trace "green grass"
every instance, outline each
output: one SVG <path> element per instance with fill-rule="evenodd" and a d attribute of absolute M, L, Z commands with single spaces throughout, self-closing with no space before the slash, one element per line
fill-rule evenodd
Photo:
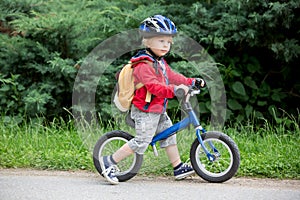
<path fill-rule="evenodd" d="M 46 124 L 41 121 L 36 120 L 26 124 L 21 125 L 5 118 L 0 118 L 0 168 L 25 168 L 44 169 L 67 170 L 84 170 L 95 171 L 93 164 L 91 151 L 98 138 L 110 129 L 97 128 L 86 126 L 85 131 L 76 129 L 73 121 L 66 122 L 57 119 L 50 123 Z M 287 178 L 300 179 L 300 141 L 299 120 L 287 118 L 281 122 L 272 126 L 267 121 L 263 121 L 262 125 L 245 124 L 234 125 L 226 128 L 224 132 L 233 138 L 238 145 L 241 155 L 241 164 L 237 176 L 248 176 L 278 178 Z M 166 175 L 172 175 L 172 169 L 167 157 L 163 149 L 158 148 L 159 153 L 159 157 L 155 157 L 150 149 L 144 155 L 144 162 L 140 174 L 157 176 Z M 192 130 L 186 130 L 181 132 L 177 135 L 178 145 L 181 155 L 182 161 L 188 161 L 190 147 L 195 138 L 195 136 Z M 122 127 L 129 132 L 133 132 L 133 130 L 128 128 Z M 288 126 L 286 120 L 293 121 Z"/>
<path fill-rule="evenodd" d="M 300 140 L 299 128 L 296 132 L 284 130 L 286 131 L 279 130 L 277 126 L 269 130 L 265 128 L 261 128 L 255 131 L 250 127 L 243 126 L 239 131 L 233 128 L 228 130 L 229 134 L 237 143 L 239 147 L 241 155 L 241 166 L 238 175 L 241 176 L 250 176 L 274 178 L 293 178 L 300 179 L 300 146 L 299 148 Z"/>
<path fill-rule="evenodd" d="M 85 169 L 92 170 L 93 168 L 91 164 L 92 160 L 91 156 L 89 152 L 74 128 L 73 124 L 69 123 L 62 123 L 62 119 L 61 121 L 54 121 L 50 124 L 44 125 L 39 121 L 31 122 L 30 124 L 22 125 L 15 124 L 12 122 L 8 123 L 0 122 L 0 167 L 5 168 L 25 168 L 48 169 L 68 170 L 73 169 Z"/>

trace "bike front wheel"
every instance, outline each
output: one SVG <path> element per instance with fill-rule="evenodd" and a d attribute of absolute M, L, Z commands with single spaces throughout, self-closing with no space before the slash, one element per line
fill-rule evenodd
<path fill-rule="evenodd" d="M 191 163 L 196 173 L 202 178 L 207 181 L 215 183 L 220 183 L 228 180 L 233 177 L 236 173 L 239 167 L 240 161 L 240 154 L 237 146 L 231 138 L 225 134 L 220 132 L 207 132 L 201 135 L 203 142 L 210 155 L 214 158 L 213 161 L 210 161 L 207 156 L 197 138 L 193 143 L 190 152 Z"/>
<path fill-rule="evenodd" d="M 130 140 L 134 137 L 133 136 L 123 131 L 115 130 L 107 133 L 100 137 L 100 138 L 97 142 L 94 148 L 93 155 L 93 160 L 95 168 L 96 168 L 100 175 L 102 175 L 103 170 L 100 164 L 99 159 L 104 156 L 108 156 L 113 154 L 114 153 L 125 144 Z M 142 155 L 135 153 L 134 154 L 124 159 L 117 164 L 117 166 L 119 170 L 116 174 L 116 176 L 120 182 L 123 182 L 128 180 L 134 177 L 138 172 L 142 164 L 143 160 L 143 155 Z"/>

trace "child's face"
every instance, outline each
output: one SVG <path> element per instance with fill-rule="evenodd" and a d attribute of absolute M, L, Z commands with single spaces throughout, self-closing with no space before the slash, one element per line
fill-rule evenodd
<path fill-rule="evenodd" d="M 173 40 L 172 36 L 159 36 L 148 39 L 146 46 L 152 50 L 156 55 L 160 57 L 165 55 L 166 54 L 170 51 L 171 43 L 172 45 Z"/>

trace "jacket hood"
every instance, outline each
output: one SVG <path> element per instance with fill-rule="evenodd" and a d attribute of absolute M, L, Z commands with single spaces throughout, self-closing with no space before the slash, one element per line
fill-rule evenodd
<path fill-rule="evenodd" d="M 147 60 L 153 62 L 155 62 L 155 59 L 150 55 L 146 53 L 146 50 L 139 50 L 141 51 L 137 51 L 139 52 L 129 60 L 133 63 L 141 60 Z"/>

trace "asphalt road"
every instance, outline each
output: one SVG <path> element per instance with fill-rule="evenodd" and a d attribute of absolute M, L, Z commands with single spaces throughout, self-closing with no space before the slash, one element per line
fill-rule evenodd
<path fill-rule="evenodd" d="M 98 173 L 78 172 L 43 171 L 29 170 L 22 170 L 18 169 L 14 170 L 0 169 L 0 200 L 82 200 L 110 200 L 114 199 L 119 200 L 167 200 L 184 199 L 189 200 L 193 199 L 204 200 L 264 200 L 300 200 L 300 180 L 284 180 L 264 179 L 234 178 L 222 184 L 217 184 L 207 183 L 197 176 L 181 181 L 174 181 L 171 177 L 165 178 L 161 177 L 157 178 L 145 177 L 138 176 L 127 182 L 121 183 L 115 186 L 108 184 Z"/>

